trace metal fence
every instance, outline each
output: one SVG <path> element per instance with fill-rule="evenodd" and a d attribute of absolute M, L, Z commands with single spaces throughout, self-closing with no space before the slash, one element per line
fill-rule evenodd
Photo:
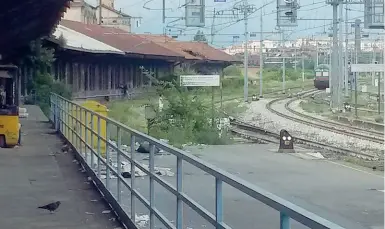
<path fill-rule="evenodd" d="M 194 156 L 151 137 L 130 128 L 118 122 L 94 112 L 55 94 L 51 94 L 51 113 L 50 118 L 56 129 L 75 149 L 77 155 L 96 185 L 108 199 L 109 203 L 125 225 L 130 228 L 134 227 L 137 199 L 150 211 L 149 225 L 151 229 L 155 228 L 155 216 L 168 229 L 183 229 L 183 202 L 216 228 L 231 228 L 223 221 L 223 203 L 222 184 L 226 183 L 241 192 L 263 203 L 280 212 L 280 229 L 290 229 L 290 219 L 293 219 L 310 228 L 319 229 L 331 228 L 336 229 L 344 229 L 339 226 L 299 207 L 281 198 L 239 178 L 213 166 Z M 184 161 L 215 177 L 215 214 L 211 213 L 183 192 L 182 165 Z M 174 187 L 154 172 L 154 154 L 156 147 L 176 156 L 176 187 Z M 176 197 L 176 205 L 176 223 L 171 222 L 154 206 L 155 181 Z M 135 167 L 139 168 L 149 176 L 149 200 L 137 189 L 135 175 L 132 175 L 130 181 L 122 176 L 122 170 L 120 164 L 123 159 L 128 160 L 131 164 L 131 175 L 135 173 Z M 150 142 L 149 166 L 148 170 L 135 159 L 135 144 L 139 138 Z M 131 193 L 131 214 L 127 214 L 121 207 L 122 198 L 121 191 L 124 185 Z M 125 132 L 131 135 L 130 153 L 125 152 L 122 148 L 122 136 Z M 117 168 L 110 164 L 111 151 L 116 152 Z M 109 140 L 113 128 L 116 132 L 117 143 L 113 144 Z M 117 190 L 112 190 L 111 175 L 116 176 Z M 101 180 L 101 170 L 103 165 L 107 171 L 104 184 Z M 102 125 L 106 125 L 106 134 L 101 133 Z"/>

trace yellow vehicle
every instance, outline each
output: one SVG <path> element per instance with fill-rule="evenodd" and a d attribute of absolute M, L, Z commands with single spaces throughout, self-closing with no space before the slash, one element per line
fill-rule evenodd
<path fill-rule="evenodd" d="M 18 74 L 18 68 L 13 65 L 0 65 L 0 147 L 3 148 L 7 147 L 7 148 L 16 146 L 16 145 L 20 144 L 20 134 L 21 128 L 19 122 L 19 108 L 18 87 L 17 82 Z"/>

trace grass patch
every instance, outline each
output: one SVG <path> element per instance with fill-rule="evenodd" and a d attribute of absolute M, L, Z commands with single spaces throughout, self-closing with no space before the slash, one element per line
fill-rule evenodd
<path fill-rule="evenodd" d="M 231 115 L 236 116 L 243 113 L 247 110 L 247 106 L 243 103 L 241 103 L 238 101 L 230 101 L 223 103 L 223 109 L 227 114 Z"/>
<path fill-rule="evenodd" d="M 321 114 L 325 113 L 329 111 L 329 105 L 321 102 L 317 102 L 313 100 L 308 99 L 300 102 L 300 107 L 305 111 L 310 113 L 314 113 Z"/>

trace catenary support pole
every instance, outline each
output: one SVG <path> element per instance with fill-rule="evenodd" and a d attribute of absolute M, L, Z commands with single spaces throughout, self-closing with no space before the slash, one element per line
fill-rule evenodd
<path fill-rule="evenodd" d="M 345 70 L 343 58 L 343 4 L 340 4 L 339 7 L 339 40 L 338 46 L 339 58 L 339 62 L 338 89 L 338 103 L 340 109 L 342 104 L 343 99 L 343 95 L 342 91 L 344 87 L 344 72 Z"/>
<path fill-rule="evenodd" d="M 248 102 L 248 12 L 247 7 L 248 5 L 247 0 L 244 0 L 244 27 L 245 25 L 244 32 L 245 37 L 244 56 L 244 101 L 247 102 Z"/>
<path fill-rule="evenodd" d="M 338 13 L 337 15 L 338 5 L 337 0 L 334 0 L 336 1 L 332 4 L 333 10 L 333 31 L 332 56 L 331 65 L 332 69 L 331 76 L 331 104 L 330 104 L 332 109 L 337 109 L 338 107 L 338 73 L 339 75 L 338 66 L 338 30 L 337 26 L 338 22 L 337 19 Z"/>
<path fill-rule="evenodd" d="M 349 79 L 349 72 L 348 70 L 349 66 L 348 67 L 349 56 L 348 45 L 349 41 L 348 36 L 349 38 L 348 30 L 349 26 L 348 21 L 348 8 L 346 4 L 345 17 L 345 52 L 344 56 L 345 56 L 344 60 L 345 64 L 344 65 L 345 69 L 344 76 L 344 89 L 345 87 L 344 93 L 345 97 L 349 97 L 349 87 L 348 83 Z"/>
<path fill-rule="evenodd" d="M 259 97 L 262 98 L 263 96 L 263 73 L 264 65 L 263 60 L 264 62 L 263 55 L 263 21 L 263 11 L 261 8 L 260 17 L 260 90 Z"/>

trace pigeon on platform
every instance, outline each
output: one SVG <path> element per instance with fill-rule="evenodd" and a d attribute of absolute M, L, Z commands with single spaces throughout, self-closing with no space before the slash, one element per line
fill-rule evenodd
<path fill-rule="evenodd" d="M 52 213 L 59 207 L 61 203 L 60 201 L 56 201 L 56 202 L 51 203 L 43 206 L 37 207 L 41 209 L 45 209 L 47 210 L 51 212 L 49 213 Z"/>

